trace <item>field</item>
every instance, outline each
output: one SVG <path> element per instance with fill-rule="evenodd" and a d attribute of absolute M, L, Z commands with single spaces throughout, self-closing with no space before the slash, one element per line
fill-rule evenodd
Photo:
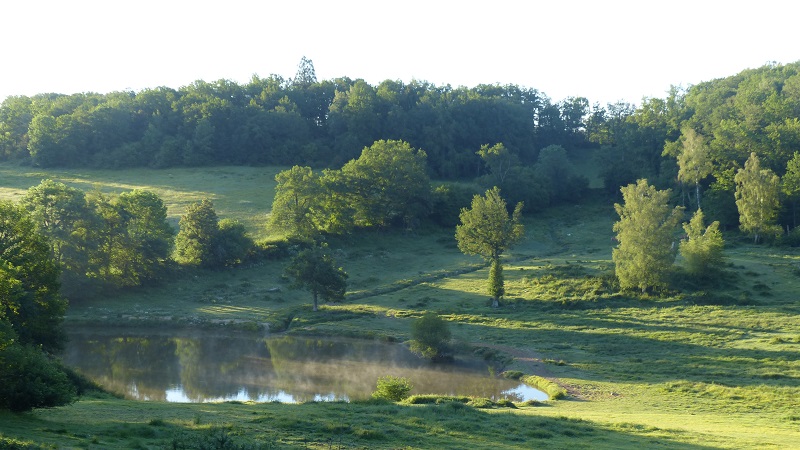
<path fill-rule="evenodd" d="M 776 448 L 800 448 L 800 303 L 795 296 L 800 282 L 800 253 L 793 249 L 753 246 L 734 235 L 726 235 L 728 268 L 724 279 L 714 286 L 695 286 L 676 277 L 676 290 L 657 296 L 627 296 L 614 290 L 610 237 L 615 214 L 610 200 L 596 200 L 580 205 L 565 206 L 526 218 L 526 238 L 506 256 L 506 295 L 502 308 L 492 309 L 484 288 L 488 270 L 479 258 L 463 256 L 455 246 L 452 230 L 426 229 L 414 233 L 373 231 L 330 241 L 336 259 L 350 275 L 347 300 L 312 313 L 307 292 L 289 290 L 281 272 L 286 261 L 270 261 L 226 271 L 188 273 L 167 284 L 103 298 L 82 299 L 71 304 L 66 321 L 74 327 L 101 321 L 122 326 L 141 323 L 190 324 L 202 327 L 269 327 L 273 332 L 409 339 L 410 320 L 429 310 L 446 317 L 460 348 L 481 347 L 511 369 L 555 381 L 570 394 L 541 406 L 479 408 L 449 401 L 439 404 L 349 403 L 263 404 L 235 403 L 184 405 L 127 401 L 104 395 L 89 396 L 69 406 L 19 415 L 0 413 L 0 436 L 60 448 L 183 448 L 178 443 L 199 439 L 234 442 L 242 448 L 259 443 L 262 448 Z M 14 198 L 44 178 L 112 191 L 137 187 L 153 189 L 167 201 L 170 217 L 176 220 L 187 203 L 206 196 L 214 200 L 220 217 L 240 218 L 256 237 L 266 237 L 262 224 L 273 196 L 275 168 L 233 168 L 115 171 L 41 172 L 22 167 L 0 166 L 0 197 Z"/>

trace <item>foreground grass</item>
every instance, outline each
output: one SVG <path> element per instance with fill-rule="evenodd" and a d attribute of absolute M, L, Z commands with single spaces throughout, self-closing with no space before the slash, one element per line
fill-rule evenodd
<path fill-rule="evenodd" d="M 13 417 L 0 415 L 5 435 L 36 434 L 38 443 L 63 448 L 315 448 L 490 448 L 501 449 L 546 447 L 551 448 L 667 448 L 698 449 L 710 447 L 682 443 L 685 432 L 630 424 L 602 425 L 578 419 L 538 414 L 544 407 L 523 407 L 516 409 L 479 409 L 456 402 L 421 405 L 408 405 L 377 402 L 349 403 L 313 403 L 294 405 L 225 403 L 212 405 L 148 403 L 137 403 L 113 399 L 98 398 L 84 400 L 72 406 Z M 228 440 L 230 447 L 214 445 Z"/>
<path fill-rule="evenodd" d="M 479 259 L 462 256 L 455 246 L 451 230 L 430 230 L 412 234 L 373 232 L 330 242 L 338 261 L 350 274 L 348 300 L 312 313 L 307 292 L 289 290 L 281 274 L 285 261 L 270 261 L 229 271 L 189 273 L 167 284 L 118 295 L 73 301 L 66 320 L 72 327 L 100 322 L 122 326 L 153 324 L 246 327 L 268 326 L 274 332 L 409 339 L 410 320 L 430 309 L 447 318 L 460 349 L 478 346 L 489 349 L 504 368 L 553 380 L 569 391 L 569 397 L 541 407 L 478 409 L 465 405 L 325 404 L 216 404 L 186 405 L 134 402 L 108 398 L 84 399 L 71 406 L 21 415 L 0 414 L 0 432 L 3 436 L 71 448 L 167 448 L 176 439 L 210 439 L 213 432 L 244 444 L 260 442 L 264 447 L 363 448 L 800 448 L 800 307 L 796 295 L 800 281 L 800 256 L 796 251 L 740 244 L 729 238 L 727 275 L 717 285 L 701 285 L 677 278 L 679 289 L 656 296 L 624 296 L 613 287 L 610 236 L 614 213 L 609 203 L 564 207 L 527 219 L 525 241 L 508 254 L 506 301 L 501 309 L 491 309 L 484 285 L 489 271 Z M 233 204 L 259 190 L 242 176 L 229 186 L 228 200 Z M 162 173 L 151 182 L 167 186 Z M 239 213 L 255 217 L 253 208 Z"/>

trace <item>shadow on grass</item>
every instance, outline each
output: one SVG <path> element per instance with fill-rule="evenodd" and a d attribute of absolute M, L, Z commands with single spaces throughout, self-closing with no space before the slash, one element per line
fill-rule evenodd
<path fill-rule="evenodd" d="M 613 425 L 560 417 L 537 416 L 534 407 L 510 410 L 479 409 L 457 402 L 409 406 L 383 402 L 280 404 L 218 404 L 162 406 L 118 400 L 96 404 L 79 404 L 74 408 L 63 408 L 23 415 L 0 414 L 0 422 L 13 422 L 15 426 L 4 432 L 7 438 L 21 438 L 40 444 L 76 447 L 159 448 L 199 449 L 212 448 L 391 448 L 410 446 L 417 448 L 490 448 L 494 449 L 590 447 L 594 449 L 659 448 L 694 450 L 714 448 L 681 441 L 697 438 L 685 432 L 627 423 Z M 130 418 L 130 410 L 141 405 L 138 418 Z"/>

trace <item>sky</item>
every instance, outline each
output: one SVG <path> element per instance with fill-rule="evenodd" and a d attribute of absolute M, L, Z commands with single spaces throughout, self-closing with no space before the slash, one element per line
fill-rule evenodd
<path fill-rule="evenodd" d="M 313 61 L 318 79 L 362 78 L 374 86 L 387 79 L 409 82 L 414 79 L 440 85 L 473 87 L 479 84 L 513 84 L 539 90 L 554 101 L 580 96 L 602 105 L 618 101 L 639 104 L 644 97 L 664 98 L 671 86 L 686 87 L 774 62 L 784 64 L 800 61 L 797 21 L 800 5 L 794 0 L 761 0 L 754 2 L 703 0 L 559 0 L 495 0 L 489 1 L 405 0 L 400 2 L 343 0 L 228 0 L 212 2 L 201 0 L 4 0 L 0 5 L 0 98 L 49 92 L 57 93 L 134 91 L 161 86 L 179 88 L 197 80 L 214 81 L 224 78 L 244 85 L 253 75 L 293 77 L 303 56 Z"/>

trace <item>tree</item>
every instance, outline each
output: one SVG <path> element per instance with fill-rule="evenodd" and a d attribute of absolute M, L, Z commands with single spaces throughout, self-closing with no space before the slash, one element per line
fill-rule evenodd
<path fill-rule="evenodd" d="M 432 312 L 426 312 L 423 316 L 413 322 L 411 326 L 411 350 L 427 358 L 436 360 L 441 358 L 448 352 L 448 344 L 451 338 L 451 334 L 446 321 L 436 314 Z"/>
<path fill-rule="evenodd" d="M 173 243 L 174 231 L 167 221 L 167 209 L 162 200 L 156 193 L 136 189 L 132 191 L 120 194 L 116 202 L 125 219 L 124 247 L 119 249 L 119 264 L 125 279 L 129 280 L 130 285 L 140 285 L 143 281 L 157 278 L 162 271 L 170 255 Z"/>
<path fill-rule="evenodd" d="M 677 159 L 679 169 L 678 176 L 678 180 L 682 182 L 687 182 L 695 185 L 697 209 L 700 209 L 700 184 L 703 179 L 710 175 L 713 169 L 713 165 L 709 151 L 709 149 L 702 136 L 697 133 L 693 128 L 687 127 L 682 130 L 681 143 L 681 151 Z"/>
<path fill-rule="evenodd" d="M 399 221 L 408 227 L 427 213 L 427 202 L 430 192 L 430 181 L 426 169 L 426 153 L 422 150 L 416 150 L 404 141 L 392 140 L 380 140 L 364 148 L 359 158 L 350 161 L 342 167 L 341 172 L 351 194 L 351 202 L 355 210 L 355 224 L 359 226 L 386 226 Z"/>
<path fill-rule="evenodd" d="M 616 238 L 619 243 L 612 251 L 612 258 L 615 264 L 615 272 L 622 289 L 639 288 L 644 294 L 649 288 L 664 286 L 665 277 L 675 259 L 673 234 L 682 216 L 683 207 L 671 208 L 668 202 L 671 193 L 669 189 L 660 191 L 648 184 L 647 180 L 641 178 L 637 183 L 621 188 L 624 204 L 615 204 L 614 206 L 621 219 L 613 224 L 613 231 L 617 233 Z"/>
<path fill-rule="evenodd" d="M 513 168 L 517 167 L 520 163 L 519 159 L 516 154 L 510 151 L 501 143 L 497 143 L 491 147 L 487 144 L 481 146 L 480 150 L 476 153 L 483 161 L 489 171 L 489 175 L 492 185 L 497 186 L 503 186 L 506 178 Z"/>
<path fill-rule="evenodd" d="M 778 235 L 781 231 L 780 227 L 775 224 L 778 214 L 780 205 L 779 200 L 780 178 L 768 169 L 761 169 L 759 158 L 755 153 L 751 153 L 743 169 L 739 169 L 734 178 L 736 185 L 735 196 L 740 218 L 740 230 L 753 234 L 755 243 L 759 242 L 762 235 L 767 234 Z"/>
<path fill-rule="evenodd" d="M 510 218 L 505 201 L 501 196 L 498 187 L 486 191 L 485 196 L 474 195 L 470 209 L 465 208 L 461 209 L 460 218 L 461 224 L 456 226 L 455 235 L 459 249 L 465 254 L 478 255 L 490 262 L 494 268 L 489 274 L 495 274 L 489 279 L 490 293 L 493 299 L 492 306 L 499 307 L 499 299 L 503 294 L 503 284 L 500 258 L 503 252 L 518 242 L 524 236 L 524 227 L 521 221 L 522 202 L 517 204 Z"/>
<path fill-rule="evenodd" d="M 234 266 L 239 264 L 246 260 L 254 247 L 254 242 L 247 234 L 245 225 L 237 220 L 227 218 L 219 221 L 215 250 L 215 259 L 218 265 L 229 266 Z"/>
<path fill-rule="evenodd" d="M 321 180 L 312 171 L 310 167 L 295 166 L 277 174 L 275 178 L 277 185 L 270 215 L 267 224 L 269 230 L 302 239 L 312 239 L 321 231 L 324 225 L 323 196 Z"/>
<path fill-rule="evenodd" d="M 63 348 L 64 334 L 61 326 L 67 303 L 59 294 L 59 277 L 60 267 L 51 257 L 50 247 L 44 237 L 36 231 L 36 226 L 23 209 L 9 202 L 0 202 L 0 321 L 8 321 L 16 333 L 20 343 L 24 345 L 40 346 L 45 352 L 54 352 Z"/>
<path fill-rule="evenodd" d="M 313 298 L 313 311 L 318 311 L 318 299 L 321 298 L 325 301 L 339 301 L 343 299 L 346 291 L 346 282 L 348 275 L 342 268 L 338 268 L 333 258 L 320 247 L 315 247 L 302 251 L 295 256 L 286 269 L 285 274 L 292 279 L 292 288 L 309 290 Z"/>
<path fill-rule="evenodd" d="M 185 213 L 180 219 L 179 225 L 180 229 L 176 237 L 174 257 L 177 262 L 188 265 L 206 267 L 212 267 L 216 265 L 214 253 L 218 231 L 218 217 L 210 200 L 204 198 L 202 201 L 189 205 Z"/>
<path fill-rule="evenodd" d="M 29 188 L 21 200 L 22 207 L 27 210 L 36 225 L 37 231 L 47 238 L 51 248 L 52 257 L 62 268 L 60 281 L 66 292 L 78 292 L 85 287 L 87 281 L 86 274 L 90 271 L 89 264 L 90 254 L 94 247 L 91 230 L 95 225 L 96 217 L 81 190 L 48 179 L 42 181 L 39 185 Z"/>
<path fill-rule="evenodd" d="M 792 208 L 792 228 L 797 227 L 797 204 L 800 199 L 800 152 L 795 152 L 792 157 L 787 163 L 786 170 L 784 175 L 781 180 L 781 190 L 791 204 Z"/>
<path fill-rule="evenodd" d="M 692 217 L 689 223 L 684 223 L 683 227 L 688 238 L 679 244 L 679 251 L 686 263 L 687 272 L 697 277 L 708 277 L 720 268 L 722 262 L 724 242 L 722 235 L 719 229 L 719 221 L 714 221 L 707 228 L 704 224 L 704 218 L 702 210 L 698 209 Z"/>
<path fill-rule="evenodd" d="M 23 208 L 8 202 L 0 202 L 0 408 L 18 412 L 38 407 L 47 407 L 67 404 L 74 399 L 75 390 L 59 364 L 47 355 L 61 350 L 65 339 L 61 325 L 68 304 L 59 294 L 59 266 L 51 257 L 51 250 L 45 238 L 36 231 L 36 226 Z"/>

